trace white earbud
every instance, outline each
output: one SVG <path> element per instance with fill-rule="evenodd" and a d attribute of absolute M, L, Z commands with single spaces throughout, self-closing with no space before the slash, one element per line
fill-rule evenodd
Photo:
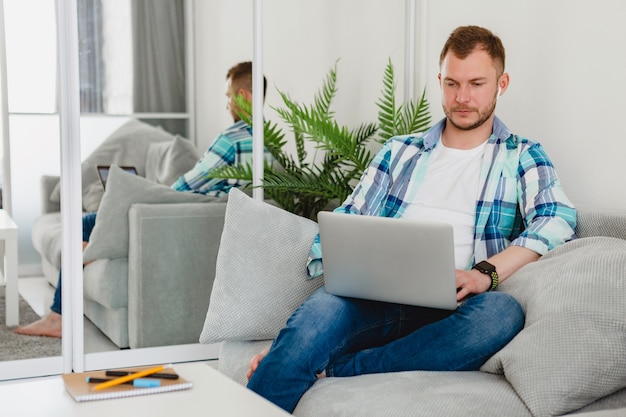
<path fill-rule="evenodd" d="M 497 97 L 499 97 L 501 94 L 501 87 L 498 87 Z"/>

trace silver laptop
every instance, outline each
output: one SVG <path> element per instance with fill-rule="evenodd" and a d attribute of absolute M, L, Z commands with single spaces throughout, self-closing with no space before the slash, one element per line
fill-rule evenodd
<path fill-rule="evenodd" d="M 457 308 L 453 231 L 452 225 L 442 222 L 422 221 L 327 212 L 319 212 L 318 219 L 323 258 L 324 277 L 326 291 L 336 295 L 442 309 L 453 310 Z"/>
<path fill-rule="evenodd" d="M 98 176 L 103 189 L 106 189 L 106 185 L 111 165 L 97 165 L 96 169 L 97 169 Z M 135 175 L 138 175 L 137 169 L 132 166 L 118 166 L 123 170 L 128 173 Z"/>

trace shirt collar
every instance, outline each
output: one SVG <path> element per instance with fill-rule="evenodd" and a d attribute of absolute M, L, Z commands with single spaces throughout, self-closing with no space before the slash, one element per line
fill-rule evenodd
<path fill-rule="evenodd" d="M 433 148 L 439 140 L 446 124 L 447 118 L 443 118 L 423 135 L 422 137 L 425 149 L 429 150 Z M 503 142 L 512 135 L 507 126 L 495 115 L 494 120 L 492 134 L 489 139 L 490 142 L 494 142 L 498 140 Z"/>

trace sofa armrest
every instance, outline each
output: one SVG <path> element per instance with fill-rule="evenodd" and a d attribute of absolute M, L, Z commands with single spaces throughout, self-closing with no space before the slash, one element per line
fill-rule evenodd
<path fill-rule="evenodd" d="M 204 324 L 215 275 L 215 265 L 224 222 L 226 202 L 218 203 L 134 204 L 129 211 L 128 311 L 129 343 L 131 348 L 177 344 L 197 343 Z"/>
<path fill-rule="evenodd" d="M 50 199 L 52 192 L 56 186 L 60 181 L 60 177 L 58 176 L 43 175 L 40 179 L 40 196 L 41 212 L 42 214 L 60 211 L 60 202 L 54 202 Z"/>

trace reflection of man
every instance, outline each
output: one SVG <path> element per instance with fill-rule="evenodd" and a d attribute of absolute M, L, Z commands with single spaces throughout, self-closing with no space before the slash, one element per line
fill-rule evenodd
<path fill-rule="evenodd" d="M 506 293 L 491 290 L 523 266 L 536 260 L 549 250 L 575 237 L 576 211 L 564 193 L 552 164 L 541 145 L 513 134 L 494 114 L 498 97 L 508 89 L 509 75 L 504 72 L 505 51 L 500 39 L 486 29 L 471 26 L 457 28 L 449 37 L 441 53 L 439 78 L 445 118 L 420 137 L 408 136 L 391 138 L 376 156 L 351 195 L 337 211 L 359 215 L 445 220 L 454 226 L 457 298 L 460 304 L 454 312 L 340 297 L 326 293 L 323 287 L 310 296 L 290 318 L 269 349 L 254 357 L 251 363 L 248 387 L 288 411 L 293 411 L 302 395 L 322 376 L 342 377 L 374 373 L 420 370 L 445 371 L 478 369 L 485 361 L 509 342 L 524 326 L 524 314 L 518 302 Z M 309 270 L 314 275 L 322 271 L 316 267 L 321 256 L 317 241 L 313 248 Z"/>
<path fill-rule="evenodd" d="M 203 156 L 190 171 L 181 176 L 171 187 L 177 191 L 199 193 L 208 195 L 219 196 L 229 192 L 231 188 L 244 186 L 248 182 L 232 179 L 213 178 L 212 173 L 218 168 L 227 165 L 252 163 L 252 128 L 239 118 L 234 98 L 239 95 L 251 103 L 252 97 L 252 62 L 242 62 L 230 68 L 227 74 L 227 89 L 226 94 L 229 101 L 227 107 L 234 121 L 233 125 L 219 134 Z M 62 332 L 61 275 L 59 277 L 50 313 L 42 319 L 25 326 L 16 328 L 15 332 L 21 334 L 60 337 Z M 96 213 L 89 213 L 83 216 L 83 248 L 86 246 L 96 221 Z M 264 95 L 267 87 L 267 82 L 264 77 Z M 266 151 L 265 158 L 271 160 L 271 155 Z"/>

